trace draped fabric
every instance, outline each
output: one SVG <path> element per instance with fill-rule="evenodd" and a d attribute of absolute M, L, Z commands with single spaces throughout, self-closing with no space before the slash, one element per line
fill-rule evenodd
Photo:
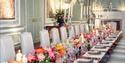
<path fill-rule="evenodd" d="M 43 48 L 50 47 L 50 40 L 48 30 L 43 30 L 41 31 L 40 32 L 40 43 Z"/>
<path fill-rule="evenodd" d="M 52 30 L 51 28 L 51 33 L 52 41 L 54 44 L 62 42 L 60 40 L 59 32 L 57 28 L 53 28 Z"/>
<path fill-rule="evenodd" d="M 74 25 L 75 30 L 75 34 L 78 35 L 80 34 L 80 26 L 78 25 Z"/>
<path fill-rule="evenodd" d="M 75 35 L 74 28 L 72 25 L 68 28 L 69 33 L 69 37 L 73 37 Z"/>
<path fill-rule="evenodd" d="M 86 33 L 90 32 L 89 31 L 89 25 L 88 24 L 84 24 L 85 27 L 84 28 Z"/>
<path fill-rule="evenodd" d="M 26 55 L 33 52 L 34 50 L 34 48 L 32 36 L 30 32 L 25 32 L 21 34 L 21 43 L 22 53 Z"/>
<path fill-rule="evenodd" d="M 117 30 L 117 23 L 115 22 L 111 22 L 108 24 L 111 24 L 112 29 L 115 31 Z"/>
<path fill-rule="evenodd" d="M 8 35 L 0 37 L 0 63 L 11 60 L 14 60 L 15 59 L 15 55 L 14 42 L 11 36 L 6 36 Z"/>
<path fill-rule="evenodd" d="M 62 42 L 65 42 L 67 38 L 67 32 L 66 27 L 62 26 L 60 29 L 61 37 Z"/>
<path fill-rule="evenodd" d="M 84 24 L 80 24 L 80 33 L 83 33 L 84 31 Z"/>
<path fill-rule="evenodd" d="M 101 19 L 95 19 L 95 28 L 100 28 L 101 24 Z"/>

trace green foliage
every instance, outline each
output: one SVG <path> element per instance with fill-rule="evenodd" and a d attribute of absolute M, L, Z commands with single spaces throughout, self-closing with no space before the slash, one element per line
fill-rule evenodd
<path fill-rule="evenodd" d="M 62 10 L 57 10 L 55 15 L 55 19 L 57 19 L 64 16 L 64 11 Z"/>

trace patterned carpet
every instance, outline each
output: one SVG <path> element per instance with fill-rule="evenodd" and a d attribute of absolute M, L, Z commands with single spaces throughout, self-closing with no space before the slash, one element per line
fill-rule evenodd
<path fill-rule="evenodd" d="M 108 62 L 106 63 L 125 63 L 125 39 L 124 36 L 122 40 L 121 40 L 113 51 L 113 52 Z"/>

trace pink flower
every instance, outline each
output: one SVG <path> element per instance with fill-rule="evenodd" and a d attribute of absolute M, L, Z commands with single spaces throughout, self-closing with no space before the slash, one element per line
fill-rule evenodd
<path fill-rule="evenodd" d="M 36 60 L 36 57 L 34 55 L 30 54 L 27 56 L 28 61 L 31 62 L 34 60 Z"/>
<path fill-rule="evenodd" d="M 85 34 L 84 36 L 87 40 L 91 40 L 92 36 L 92 34 Z"/>
<path fill-rule="evenodd" d="M 55 58 L 54 53 L 51 48 L 47 48 L 48 53 L 51 58 Z"/>
<path fill-rule="evenodd" d="M 98 42 L 92 42 L 92 44 L 94 47 L 97 43 Z"/>
<path fill-rule="evenodd" d="M 45 59 L 45 56 L 42 54 L 37 54 L 37 57 L 39 61 L 41 61 Z"/>

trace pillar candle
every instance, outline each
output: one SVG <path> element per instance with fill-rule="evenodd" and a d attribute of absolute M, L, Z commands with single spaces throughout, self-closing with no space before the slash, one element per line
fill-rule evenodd
<path fill-rule="evenodd" d="M 69 10 L 68 15 L 68 20 L 70 20 L 70 14 L 71 8 L 69 6 L 69 9 L 68 12 Z"/>
<path fill-rule="evenodd" d="M 79 4 L 81 5 L 81 14 L 80 18 L 82 21 L 83 15 L 83 3 Z"/>
<path fill-rule="evenodd" d="M 73 6 L 71 6 L 71 18 L 73 15 Z"/>
<path fill-rule="evenodd" d="M 66 9 L 64 9 L 64 21 L 65 23 L 66 16 L 67 14 Z"/>

